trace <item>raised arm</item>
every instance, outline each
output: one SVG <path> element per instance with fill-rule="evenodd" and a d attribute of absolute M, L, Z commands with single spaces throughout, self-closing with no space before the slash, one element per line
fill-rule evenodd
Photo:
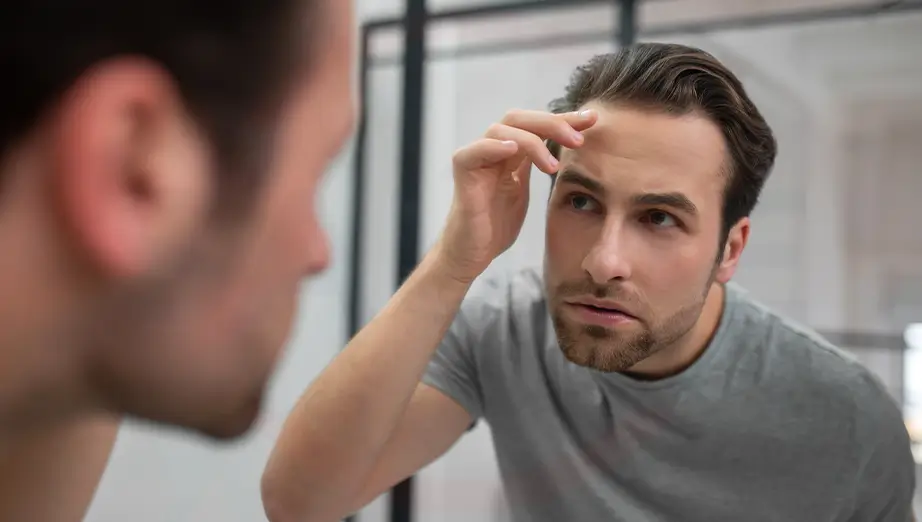
<path fill-rule="evenodd" d="M 373 490 L 385 489 L 401 475 L 414 472 L 410 463 L 435 457 L 461 435 L 470 418 L 465 411 L 434 390 L 416 387 L 428 360 L 450 324 L 468 286 L 443 275 L 437 266 L 438 260 L 431 257 L 421 265 L 373 322 L 363 329 L 309 388 L 288 418 L 265 471 L 262 482 L 263 500 L 267 515 L 272 522 L 337 520 L 358 507 L 358 498 L 373 496 Z M 384 470 L 376 464 L 387 446 L 396 447 L 384 461 L 389 462 Z M 427 438 L 420 437 L 415 425 L 429 426 Z"/>
<path fill-rule="evenodd" d="M 308 389 L 287 420 L 262 479 L 264 507 L 271 522 L 333 522 L 353 512 L 396 483 L 441 455 L 462 435 L 471 422 L 471 414 L 458 403 L 420 381 L 427 364 L 449 330 L 472 282 L 518 237 L 528 205 L 529 179 L 532 163 L 548 173 L 556 173 L 556 162 L 543 142 L 550 138 L 565 146 L 580 147 L 579 132 L 596 123 L 594 113 L 556 115 L 538 112 L 514 111 L 488 131 L 486 137 L 458 151 L 454 157 L 455 196 L 443 236 L 381 312 L 347 346 Z"/>

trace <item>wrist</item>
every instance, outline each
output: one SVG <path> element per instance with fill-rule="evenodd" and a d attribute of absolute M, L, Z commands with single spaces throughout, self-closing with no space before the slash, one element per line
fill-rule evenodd
<path fill-rule="evenodd" d="M 426 279 L 452 293 L 459 292 L 466 294 L 476 277 L 467 274 L 457 268 L 446 254 L 439 243 L 428 252 L 420 265 L 421 271 Z"/>

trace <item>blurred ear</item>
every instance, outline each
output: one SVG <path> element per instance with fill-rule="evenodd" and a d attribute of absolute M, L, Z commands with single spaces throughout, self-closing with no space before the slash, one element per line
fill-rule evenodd
<path fill-rule="evenodd" d="M 750 230 L 750 219 L 747 216 L 736 223 L 729 233 L 722 253 L 722 257 L 715 273 L 715 279 L 721 283 L 725 283 L 731 280 L 736 270 L 743 251 L 748 241 Z"/>
<path fill-rule="evenodd" d="M 203 220 L 212 183 L 208 150 L 185 111 L 177 88 L 169 74 L 156 64 L 140 59 L 121 59 L 101 63 L 85 73 L 65 95 L 51 116 L 52 184 L 59 212 L 72 244 L 104 278 L 131 278 L 155 270 L 176 255 Z"/>

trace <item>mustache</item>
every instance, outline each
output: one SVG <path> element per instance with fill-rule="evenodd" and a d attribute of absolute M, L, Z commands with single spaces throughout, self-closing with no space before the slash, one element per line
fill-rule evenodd
<path fill-rule="evenodd" d="M 644 301 L 635 293 L 630 291 L 620 284 L 606 285 L 599 285 L 590 281 L 573 281 L 559 284 L 556 288 L 556 292 L 559 297 L 585 296 L 590 295 L 598 299 L 607 299 L 620 302 L 626 305 L 641 305 Z"/>

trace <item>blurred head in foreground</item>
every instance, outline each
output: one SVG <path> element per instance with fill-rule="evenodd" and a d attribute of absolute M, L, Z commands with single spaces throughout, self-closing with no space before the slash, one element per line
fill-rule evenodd
<path fill-rule="evenodd" d="M 103 410 L 186 428 L 218 439 L 244 434 L 258 416 L 265 387 L 289 333 L 302 279 L 326 268 L 330 252 L 314 206 L 323 173 L 352 130 L 352 2 L 337 0 L 198 1 L 38 0 L 8 8 L 0 17 L 0 69 L 7 78 L 0 131 L 3 164 L 0 173 L 0 289 L 0 427 L 45 422 L 84 411 Z"/>

